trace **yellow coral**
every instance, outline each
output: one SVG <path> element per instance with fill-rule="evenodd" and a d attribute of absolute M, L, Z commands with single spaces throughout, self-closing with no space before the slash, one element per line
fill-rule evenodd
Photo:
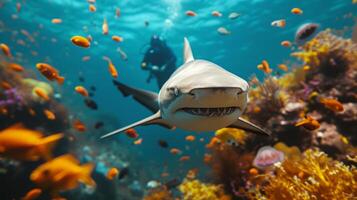
<path fill-rule="evenodd" d="M 183 200 L 231 200 L 231 198 L 229 195 L 225 194 L 221 185 L 207 184 L 203 183 L 198 180 L 186 180 L 179 186 L 179 190 L 183 193 Z"/>
<path fill-rule="evenodd" d="M 302 51 L 292 53 L 291 55 L 301 60 L 306 64 L 310 66 L 315 67 L 319 66 L 327 58 L 329 58 L 329 54 L 336 56 L 337 53 L 339 56 L 344 57 L 347 61 L 352 59 L 356 60 L 357 52 L 357 48 L 355 44 L 350 40 L 343 39 L 332 34 L 331 35 L 331 30 L 328 29 L 318 34 L 315 38 L 314 38 L 302 46 Z"/>
<path fill-rule="evenodd" d="M 217 130 L 215 133 L 215 137 L 217 137 L 221 142 L 226 143 L 230 143 L 235 142 L 238 144 L 244 144 L 246 137 L 247 139 L 247 134 L 242 130 L 234 128 L 224 128 Z"/>
<path fill-rule="evenodd" d="M 282 199 L 301 200 L 317 199 L 320 200 L 329 200 L 333 199 L 344 200 L 352 199 L 357 196 L 357 169 L 354 167 L 349 167 L 340 162 L 330 159 L 325 153 L 315 150 L 307 150 L 304 154 L 304 158 L 299 160 L 293 160 L 289 159 L 283 162 L 281 166 L 277 168 L 276 175 L 268 177 L 268 184 L 257 190 L 250 196 L 253 199 L 263 199 L 278 200 Z"/>

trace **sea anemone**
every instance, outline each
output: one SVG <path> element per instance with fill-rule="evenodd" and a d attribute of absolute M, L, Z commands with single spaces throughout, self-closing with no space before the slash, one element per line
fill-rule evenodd
<path fill-rule="evenodd" d="M 266 169 L 272 167 L 276 164 L 282 162 L 284 159 L 284 153 L 280 151 L 279 151 L 274 148 L 270 146 L 262 146 L 258 151 L 253 161 L 253 165 L 258 168 L 261 169 Z"/>

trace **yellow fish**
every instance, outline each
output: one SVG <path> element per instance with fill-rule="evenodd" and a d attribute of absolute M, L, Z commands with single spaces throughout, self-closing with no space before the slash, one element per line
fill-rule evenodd
<path fill-rule="evenodd" d="M 95 181 L 90 177 L 94 167 L 94 164 L 88 163 L 80 166 L 79 161 L 72 155 L 67 154 L 58 157 L 39 166 L 31 173 L 30 177 L 31 181 L 32 181 L 41 187 L 47 189 L 53 193 L 51 194 L 56 194 L 61 191 L 70 190 L 78 187 L 80 182 L 90 186 L 95 186 Z"/>
<path fill-rule="evenodd" d="M 51 152 L 56 142 L 62 138 L 64 134 L 57 134 L 51 135 L 47 137 L 43 137 L 42 133 L 38 131 L 28 129 L 24 127 L 19 123 L 4 130 L 0 131 L 0 156 L 8 157 L 13 159 L 31 161 L 36 161 L 41 158 L 46 159 L 51 159 Z"/>

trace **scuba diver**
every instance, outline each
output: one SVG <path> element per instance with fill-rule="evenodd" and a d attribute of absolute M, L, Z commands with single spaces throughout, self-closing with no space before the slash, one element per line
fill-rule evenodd
<path fill-rule="evenodd" d="M 150 43 L 150 46 L 145 53 L 144 57 L 141 63 L 141 68 L 150 72 L 149 76 L 146 80 L 148 84 L 154 76 L 160 89 L 166 81 L 170 76 L 176 69 L 176 57 L 173 53 L 171 49 L 167 46 L 166 42 L 156 35 L 152 35 Z"/>

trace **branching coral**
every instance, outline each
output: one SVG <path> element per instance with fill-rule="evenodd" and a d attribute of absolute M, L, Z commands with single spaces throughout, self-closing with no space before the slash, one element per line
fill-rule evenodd
<path fill-rule="evenodd" d="M 183 200 L 230 200 L 231 198 L 229 195 L 225 194 L 223 189 L 221 185 L 207 184 L 203 183 L 198 180 L 186 180 L 179 186 L 179 190 L 183 193 Z"/>
<path fill-rule="evenodd" d="M 353 167 L 349 167 L 340 162 L 330 159 L 325 153 L 315 150 L 307 150 L 304 154 L 303 159 L 297 160 L 286 160 L 276 171 L 276 175 L 269 176 L 267 185 L 260 188 L 251 193 L 251 199 L 263 199 L 278 200 L 282 199 L 301 200 L 315 199 L 322 200 L 338 199 L 343 200 L 351 199 L 357 196 L 357 169 Z"/>

